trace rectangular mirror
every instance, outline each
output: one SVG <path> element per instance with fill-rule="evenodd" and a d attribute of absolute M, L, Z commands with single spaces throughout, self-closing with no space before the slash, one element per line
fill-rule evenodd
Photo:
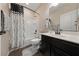
<path fill-rule="evenodd" d="M 79 31 L 79 3 L 60 3 L 56 6 L 52 6 L 49 11 L 49 12 L 51 19 L 52 21 L 53 19 L 53 23 L 51 24 L 53 24 L 53 28 L 54 28 L 59 25 L 60 25 L 60 30 L 63 31 Z"/>

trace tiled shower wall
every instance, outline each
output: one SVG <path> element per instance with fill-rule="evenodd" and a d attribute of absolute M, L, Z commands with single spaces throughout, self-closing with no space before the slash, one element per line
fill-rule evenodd
<path fill-rule="evenodd" d="M 36 29 L 38 33 L 38 22 L 34 16 L 34 13 L 30 11 L 29 10 L 24 8 L 24 39 L 23 46 L 25 46 L 29 44 L 30 42 L 27 41 L 31 40 L 35 38 L 35 33 L 34 35 Z"/>

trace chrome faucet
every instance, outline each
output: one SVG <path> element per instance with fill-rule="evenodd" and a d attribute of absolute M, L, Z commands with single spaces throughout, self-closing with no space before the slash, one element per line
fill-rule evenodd
<path fill-rule="evenodd" d="M 60 34 L 60 25 L 58 24 L 55 31 L 55 34 Z"/>

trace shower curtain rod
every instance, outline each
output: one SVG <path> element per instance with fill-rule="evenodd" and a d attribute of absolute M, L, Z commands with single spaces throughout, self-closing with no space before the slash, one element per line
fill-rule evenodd
<path fill-rule="evenodd" d="M 21 6 L 33 12 L 38 14 L 39 16 L 40 14 L 33 10 L 29 8 L 22 5 Z M 20 5 L 20 4 L 19 3 L 19 5 Z"/>
<path fill-rule="evenodd" d="M 38 14 L 40 14 L 35 11 L 27 7 L 23 6 L 24 7 L 27 9 L 29 9 L 29 10 L 34 12 Z"/>

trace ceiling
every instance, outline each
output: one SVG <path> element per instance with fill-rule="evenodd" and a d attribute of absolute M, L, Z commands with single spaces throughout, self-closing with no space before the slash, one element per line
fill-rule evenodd
<path fill-rule="evenodd" d="M 58 11 L 63 7 L 64 7 L 64 4 L 59 4 L 56 6 L 52 6 L 49 10 L 49 12 L 50 14 Z"/>
<path fill-rule="evenodd" d="M 40 5 L 40 3 L 31 3 L 26 7 L 28 7 L 33 10 L 34 10 L 34 11 L 38 9 Z"/>
<path fill-rule="evenodd" d="M 65 12 L 73 10 L 79 8 L 79 4 L 75 3 L 59 3 L 59 5 L 51 7 L 49 10 L 49 14 L 51 15 L 55 13 L 58 13 L 56 14 L 61 13 L 65 13 Z"/>

